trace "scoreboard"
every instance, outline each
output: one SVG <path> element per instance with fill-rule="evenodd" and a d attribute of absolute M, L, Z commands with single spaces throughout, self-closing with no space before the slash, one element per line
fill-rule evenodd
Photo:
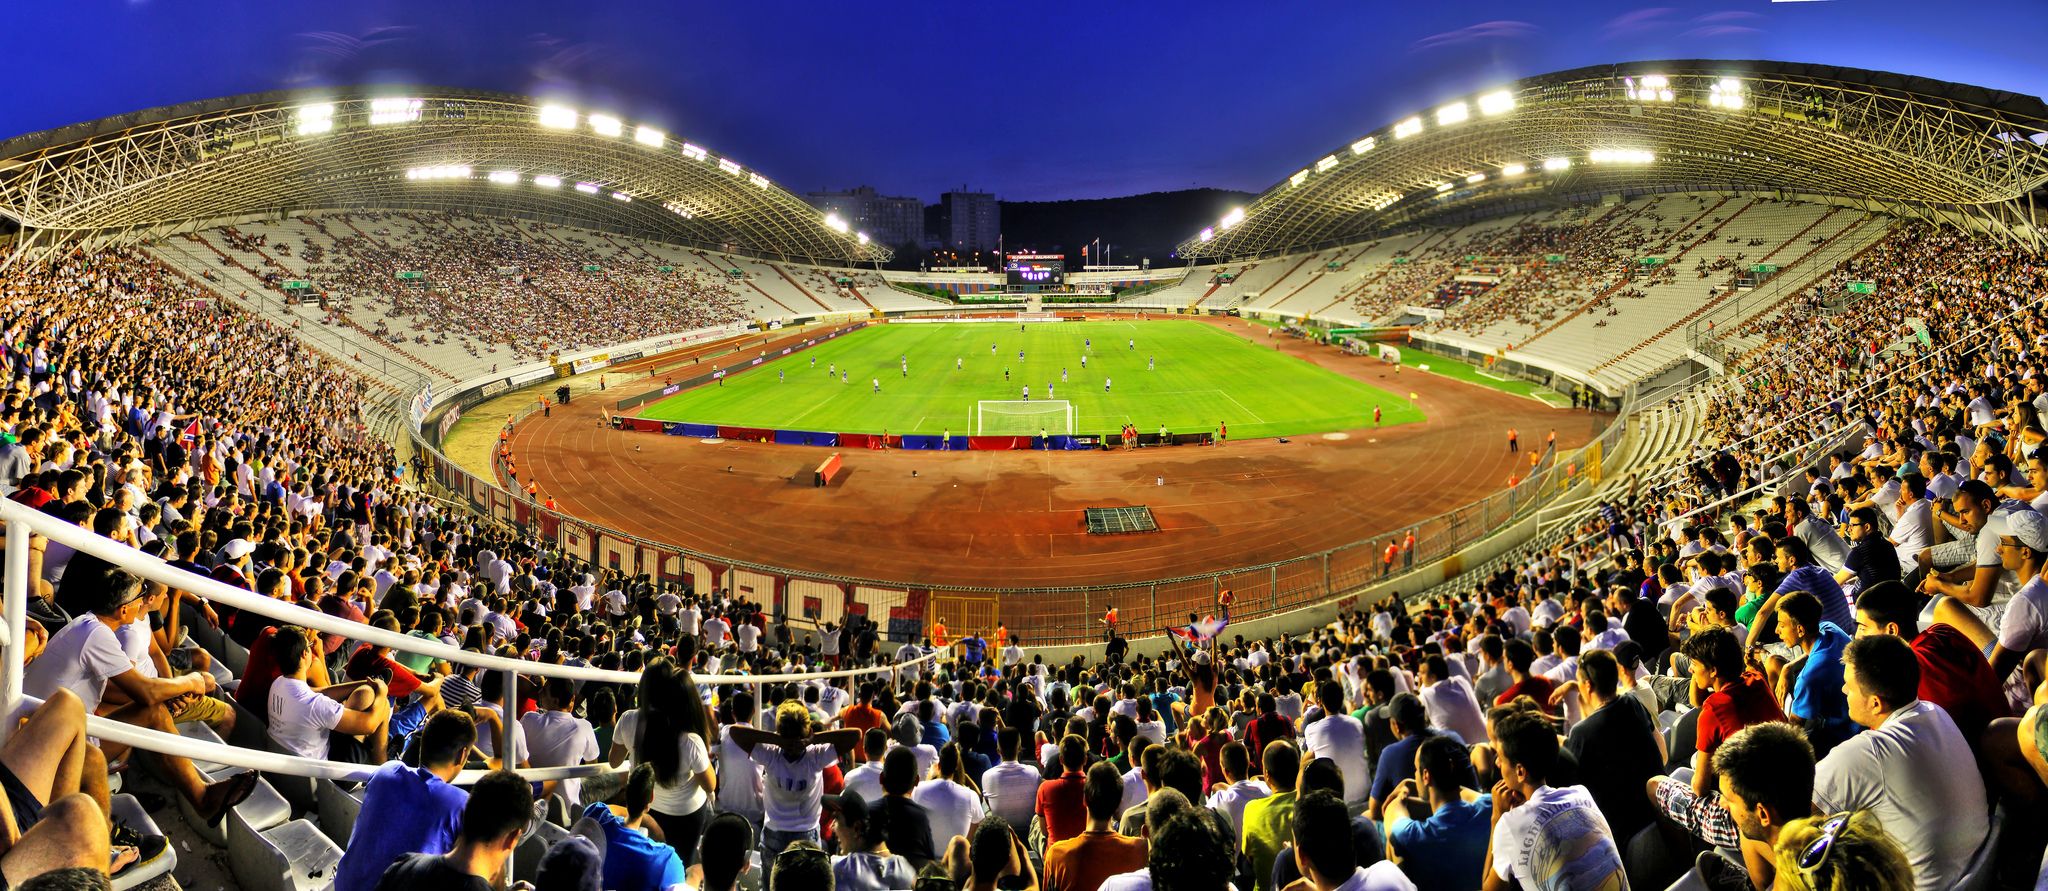
<path fill-rule="evenodd" d="M 1064 286 L 1064 254 L 1010 254 L 1005 259 L 1008 287 L 1013 290 L 1034 290 L 1059 288 Z"/>

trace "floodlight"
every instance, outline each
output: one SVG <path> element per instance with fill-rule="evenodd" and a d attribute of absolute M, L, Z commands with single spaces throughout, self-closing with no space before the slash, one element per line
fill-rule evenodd
<path fill-rule="evenodd" d="M 1356 155 L 1363 154 L 1373 149 L 1376 145 L 1376 138 L 1368 136 L 1351 144 L 1351 150 Z"/>
<path fill-rule="evenodd" d="M 1391 193 L 1384 196 L 1372 204 L 1372 210 L 1377 211 L 1382 211 L 1391 206 L 1399 201 L 1401 196 L 1397 193 Z"/>
<path fill-rule="evenodd" d="M 1220 221 L 1220 226 L 1225 229 L 1231 228 L 1241 222 L 1245 217 L 1245 210 L 1241 207 L 1236 207 L 1227 213 Z"/>
<path fill-rule="evenodd" d="M 299 107 L 296 113 L 297 125 L 296 131 L 298 135 L 307 135 L 327 132 L 332 130 L 333 125 L 334 105 L 330 103 L 321 103 Z"/>
<path fill-rule="evenodd" d="M 633 200 L 632 196 L 626 193 L 614 191 L 609 195 L 615 200 L 623 202 L 630 202 Z"/>
<path fill-rule="evenodd" d="M 1300 186 L 1306 180 L 1309 174 L 1308 170 L 1304 169 L 1290 176 L 1289 181 L 1290 187 Z"/>
<path fill-rule="evenodd" d="M 1439 183 L 1434 187 L 1436 192 L 1441 193 L 1446 192 L 1453 188 L 1453 184 L 1446 182 L 1442 183 Z"/>
<path fill-rule="evenodd" d="M 561 180 L 559 177 L 547 175 L 536 175 L 533 179 L 533 184 L 540 187 L 549 188 L 556 188 L 560 186 Z"/>
<path fill-rule="evenodd" d="M 708 156 L 707 151 L 701 147 L 688 143 L 684 143 L 681 149 L 683 155 L 693 160 L 704 161 Z"/>
<path fill-rule="evenodd" d="M 378 125 L 416 121 L 420 116 L 423 100 L 410 98 L 381 98 L 372 100 L 370 104 L 371 111 L 369 122 L 373 125 Z"/>
<path fill-rule="evenodd" d="M 1543 163 L 1543 169 L 1547 171 L 1560 171 L 1568 169 L 1571 165 L 1570 159 L 1562 157 L 1548 158 Z"/>
<path fill-rule="evenodd" d="M 588 182 L 577 182 L 574 187 L 578 191 L 587 194 L 596 194 L 601 190 L 596 184 Z"/>
<path fill-rule="evenodd" d="M 539 112 L 539 123 L 545 127 L 557 129 L 567 129 L 575 127 L 578 120 L 578 113 L 574 110 L 567 107 L 555 105 L 548 105 L 541 108 Z"/>
<path fill-rule="evenodd" d="M 1592 150 L 1589 154 L 1589 160 L 1595 163 L 1649 163 L 1654 160 L 1654 156 L 1651 152 L 1644 150 L 1617 149 Z"/>
<path fill-rule="evenodd" d="M 827 227 L 843 234 L 847 233 L 850 229 L 849 224 L 836 214 L 828 214 L 825 218 L 824 223 Z"/>
<path fill-rule="evenodd" d="M 1403 139 L 1421 132 L 1423 128 L 1422 120 L 1419 116 L 1408 119 L 1397 124 L 1393 132 L 1396 139 Z"/>
<path fill-rule="evenodd" d="M 1466 184 L 1476 184 L 1482 182 L 1486 179 L 1486 174 L 1482 172 L 1476 172 L 1465 177 Z"/>
<path fill-rule="evenodd" d="M 1201 242 L 1206 242 L 1211 241 L 1214 237 L 1215 231 L 1212 226 L 1211 228 L 1205 228 L 1199 233 L 1198 237 Z"/>
<path fill-rule="evenodd" d="M 684 206 L 676 202 L 666 202 L 663 206 L 668 210 L 685 218 L 691 218 L 695 215 Z"/>
<path fill-rule="evenodd" d="M 1512 110 L 1515 106 L 1514 96 L 1511 91 L 1504 89 L 1482 95 L 1478 100 L 1479 110 L 1483 116 L 1490 116 Z"/>
<path fill-rule="evenodd" d="M 489 180 L 494 183 L 505 184 L 516 184 L 519 180 L 519 173 L 512 171 L 494 171 L 489 174 Z"/>
<path fill-rule="evenodd" d="M 1709 105 L 1734 110 L 1741 109 L 1745 103 L 1743 87 L 1740 81 L 1734 78 L 1723 78 L 1710 86 Z"/>
<path fill-rule="evenodd" d="M 864 245 L 868 244 L 870 240 L 868 235 L 864 232 L 855 233 L 859 244 Z"/>
<path fill-rule="evenodd" d="M 1501 171 L 1501 176 L 1517 176 L 1526 173 L 1526 165 L 1519 163 L 1512 163 L 1504 166 Z"/>
<path fill-rule="evenodd" d="M 1443 107 L 1437 110 L 1436 115 L 1437 125 L 1442 126 L 1464 122 L 1469 116 L 1469 108 L 1466 103 L 1458 102 Z"/>
<path fill-rule="evenodd" d="M 1320 159 L 1315 165 L 1315 169 L 1318 173 L 1326 171 L 1338 165 L 1338 158 L 1333 154 Z"/>
<path fill-rule="evenodd" d="M 589 118 L 589 123 L 592 130 L 603 136 L 614 137 L 620 136 L 623 131 L 623 126 L 619 119 L 608 115 L 592 114 Z"/>
<path fill-rule="evenodd" d="M 750 183 L 758 188 L 767 189 L 770 185 L 770 181 L 765 177 L 757 173 L 748 173 Z"/>
<path fill-rule="evenodd" d="M 641 144 L 658 148 L 664 144 L 665 135 L 661 130 L 642 125 L 635 130 L 635 141 Z"/>
<path fill-rule="evenodd" d="M 741 165 L 736 162 L 726 158 L 721 158 L 718 162 L 719 168 L 725 172 L 735 175 L 739 175 L 743 169 Z"/>

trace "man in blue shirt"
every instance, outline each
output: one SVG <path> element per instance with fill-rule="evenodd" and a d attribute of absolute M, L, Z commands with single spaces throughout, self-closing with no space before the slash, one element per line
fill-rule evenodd
<path fill-rule="evenodd" d="M 1474 885 L 1473 878 L 1484 866 L 1491 829 L 1491 797 L 1460 786 L 1472 774 L 1467 747 L 1446 736 L 1434 736 L 1422 742 L 1414 761 L 1415 779 L 1402 780 L 1385 807 L 1388 835 L 1387 854 L 1421 891 L 1467 891 Z"/>
<path fill-rule="evenodd" d="M 963 652 L 963 662 L 970 667 L 978 667 L 985 658 L 986 648 L 986 640 L 978 632 L 962 640 Z"/>
<path fill-rule="evenodd" d="M 426 723 L 417 742 L 420 768 L 395 760 L 384 763 L 369 781 L 349 845 L 345 846 L 336 877 L 336 891 L 372 891 L 390 864 L 411 853 L 442 854 L 454 849 L 469 794 L 449 783 L 463 767 L 477 733 L 469 714 L 450 709 L 438 713 Z"/>
<path fill-rule="evenodd" d="M 593 820 L 603 829 L 605 844 L 602 861 L 603 887 L 609 891 L 661 891 L 684 883 L 685 867 L 672 846 L 649 838 L 644 829 L 655 785 L 654 770 L 651 764 L 641 764 L 632 771 L 625 787 L 624 819 L 612 807 L 600 802 L 593 802 L 585 810 L 584 817 Z"/>
<path fill-rule="evenodd" d="M 1430 738 L 1440 735 L 1429 723 L 1426 708 L 1420 698 L 1411 693 L 1400 693 L 1387 704 L 1390 730 L 1399 739 L 1382 750 L 1370 793 L 1369 814 L 1379 818 L 1384 816 L 1383 809 L 1399 782 L 1410 778 L 1416 754 L 1420 746 Z"/>

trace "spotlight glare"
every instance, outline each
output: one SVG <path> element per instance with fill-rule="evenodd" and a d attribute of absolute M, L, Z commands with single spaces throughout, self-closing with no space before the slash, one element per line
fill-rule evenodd
<path fill-rule="evenodd" d="M 588 117 L 591 129 L 601 135 L 611 137 L 617 137 L 624 131 L 621 121 L 613 116 L 593 114 Z"/>
<path fill-rule="evenodd" d="M 534 185 L 546 188 L 558 188 L 561 184 L 561 178 L 549 175 L 536 175 L 533 179 Z"/>
<path fill-rule="evenodd" d="M 1512 110 L 1515 106 L 1514 95 L 1510 90 L 1502 89 L 1482 95 L 1478 101 L 1479 108 L 1482 115 L 1491 116 Z"/>
<path fill-rule="evenodd" d="M 1513 163 L 1504 166 L 1501 171 L 1502 176 L 1518 176 L 1524 174 L 1527 170 L 1526 165 L 1519 163 Z"/>
<path fill-rule="evenodd" d="M 539 123 L 544 127 L 555 129 L 567 129 L 575 127 L 578 120 L 578 112 L 565 106 L 549 105 L 541 108 L 539 112 Z"/>
<path fill-rule="evenodd" d="M 643 145 L 658 148 L 664 144 L 665 135 L 661 130 L 642 125 L 635 130 L 635 141 Z"/>
<path fill-rule="evenodd" d="M 1396 139 L 1404 139 L 1422 132 L 1423 126 L 1422 119 L 1418 116 L 1408 119 L 1397 124 L 1393 132 Z"/>
<path fill-rule="evenodd" d="M 1468 105 L 1462 101 L 1442 107 L 1436 111 L 1437 125 L 1442 126 L 1459 123 L 1468 119 L 1470 113 Z"/>

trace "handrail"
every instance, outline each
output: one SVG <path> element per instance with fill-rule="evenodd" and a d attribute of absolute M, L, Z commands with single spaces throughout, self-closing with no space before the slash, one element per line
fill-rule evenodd
<path fill-rule="evenodd" d="M 482 668 L 531 675 L 611 683 L 638 684 L 638 673 L 575 666 L 557 665 L 471 652 L 439 641 L 414 637 L 331 616 L 323 612 L 269 598 L 173 567 L 167 562 L 11 500 L 0 499 L 0 520 L 13 527 L 16 523 L 59 543 L 100 558 L 156 582 L 243 610 L 359 641 Z M 938 657 L 939 650 L 915 660 L 875 667 L 827 672 L 762 675 L 691 674 L 699 684 L 749 684 L 780 683 L 891 672 Z M 10 611 L 26 598 L 12 596 L 7 600 Z M 25 591 L 26 581 L 19 587 L 10 587 L 10 591 Z"/>
<path fill-rule="evenodd" d="M 382 764 L 359 764 L 319 760 L 186 737 L 144 728 L 89 714 L 86 718 L 86 730 L 89 736 L 164 755 L 287 775 L 343 781 L 367 782 L 381 768 Z M 506 769 L 534 782 L 599 776 L 631 769 L 631 761 L 616 767 L 603 763 L 541 768 Z M 17 720 L 42 704 L 40 698 L 21 696 L 12 712 Z M 456 785 L 472 784 L 493 771 L 483 770 L 462 770 L 451 782 Z"/>

